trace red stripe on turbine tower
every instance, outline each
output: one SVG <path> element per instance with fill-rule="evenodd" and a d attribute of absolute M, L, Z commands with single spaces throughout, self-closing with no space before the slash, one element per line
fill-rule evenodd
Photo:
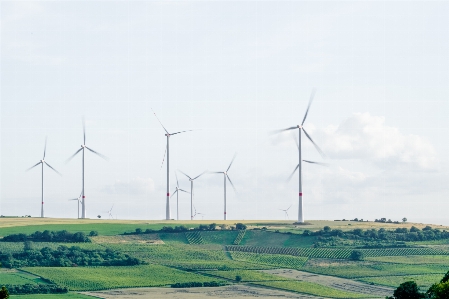
<path fill-rule="evenodd" d="M 85 196 L 82 196 L 82 198 L 85 198 Z"/>
<path fill-rule="evenodd" d="M 167 193 L 167 196 L 170 196 L 170 193 Z"/>
<path fill-rule="evenodd" d="M 301 192 L 300 191 L 299 196 L 303 196 L 303 193 Z"/>

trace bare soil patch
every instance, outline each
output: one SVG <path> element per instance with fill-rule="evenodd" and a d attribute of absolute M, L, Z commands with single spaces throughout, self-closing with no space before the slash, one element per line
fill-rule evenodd
<path fill-rule="evenodd" d="M 389 296 L 393 293 L 394 289 L 392 288 L 380 286 L 376 286 L 352 280 L 331 276 L 322 275 L 305 272 L 296 270 L 286 269 L 277 269 L 273 270 L 262 270 L 260 271 L 284 277 L 304 281 L 316 283 L 327 286 L 337 289 L 376 296 Z"/>
<path fill-rule="evenodd" d="M 96 243 L 122 244 L 128 244 L 126 243 L 133 244 L 165 244 L 160 238 L 157 234 L 142 234 L 138 235 L 129 235 L 107 236 L 102 236 L 92 237 L 92 241 Z"/>
<path fill-rule="evenodd" d="M 293 299 L 327 299 L 327 298 L 303 294 L 299 294 L 283 291 L 244 285 L 232 285 L 228 286 L 220 287 L 187 288 L 183 289 L 167 288 L 143 288 L 123 289 L 109 290 L 93 292 L 83 292 L 83 294 L 94 296 L 98 298 L 111 299 L 139 299 L 148 298 L 193 299 L 227 298 L 247 298 L 270 299 L 276 298 Z"/>

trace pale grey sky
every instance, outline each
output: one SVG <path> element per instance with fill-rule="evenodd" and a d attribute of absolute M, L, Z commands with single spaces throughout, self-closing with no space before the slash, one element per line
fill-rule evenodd
<path fill-rule="evenodd" d="M 328 168 L 304 164 L 304 219 L 385 218 L 448 223 L 449 141 L 449 1 L 72 1 L 1 1 L 1 215 L 40 215 L 40 169 L 25 170 L 41 160 L 45 139 L 48 135 L 47 161 L 64 175 L 60 177 L 47 168 L 45 172 L 45 207 L 47 217 L 77 217 L 76 203 L 67 201 L 79 195 L 81 188 L 81 156 L 65 165 L 65 160 L 77 150 L 82 142 L 82 116 L 86 118 L 88 146 L 109 157 L 108 162 L 90 153 L 86 154 L 86 191 L 88 217 L 104 216 L 114 203 L 113 214 L 122 219 L 162 219 L 165 215 L 165 167 L 161 167 L 166 142 L 163 130 L 151 112 L 152 107 L 169 131 L 197 130 L 171 137 L 172 191 L 177 168 L 193 176 L 205 170 L 217 171 L 225 169 L 236 151 L 238 155 L 229 173 L 238 191 L 237 195 L 228 187 L 228 219 L 285 219 L 282 210 L 293 204 L 289 218 L 294 219 L 297 213 L 297 179 L 285 182 L 297 163 L 297 149 L 290 133 L 270 137 L 270 131 L 299 124 L 302 120 L 312 88 L 318 89 L 306 123 L 307 130 L 327 155 Z M 223 183 L 221 175 L 204 175 L 195 184 L 195 206 L 205 219 L 222 219 Z M 303 156 L 307 160 L 323 161 L 310 143 L 304 139 Z M 189 219 L 189 195 L 180 196 L 180 218 Z M 178 174 L 182 189 L 191 187 L 182 175 Z M 172 216 L 177 212 L 172 199 Z"/>

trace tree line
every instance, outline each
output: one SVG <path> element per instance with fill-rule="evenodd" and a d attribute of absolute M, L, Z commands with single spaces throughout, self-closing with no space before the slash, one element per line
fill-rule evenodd
<path fill-rule="evenodd" d="M 31 267 L 39 266 L 50 267 L 65 267 L 88 266 L 128 266 L 142 264 L 144 262 L 120 252 L 114 251 L 110 249 L 100 250 L 88 250 L 75 246 L 69 247 L 61 245 L 55 250 L 48 247 L 45 247 L 40 250 L 35 250 L 30 248 L 29 244 L 25 244 L 25 249 L 23 252 L 13 253 L 0 253 L 0 262 L 3 266 L 8 268 Z"/>
<path fill-rule="evenodd" d="M 23 242 L 27 241 L 40 242 L 71 242 L 82 243 L 91 242 L 90 238 L 86 234 L 82 232 L 71 233 L 66 230 L 58 231 L 52 231 L 46 230 L 42 232 L 41 231 L 37 231 L 29 235 L 21 233 L 17 234 L 11 234 L 6 236 L 1 239 L 2 242 Z M 97 234 L 93 230 L 90 234 L 91 236 Z"/>
<path fill-rule="evenodd" d="M 332 229 L 328 226 L 326 226 L 322 229 L 317 231 L 304 230 L 302 236 L 317 236 L 316 247 L 320 247 L 340 245 L 344 245 L 340 240 L 353 240 L 360 241 L 367 246 L 372 245 L 375 247 L 379 247 L 379 243 L 395 243 L 398 245 L 405 246 L 404 242 L 410 242 L 436 240 L 449 239 L 449 231 L 437 229 L 427 226 L 421 230 L 413 225 L 410 229 L 406 228 L 397 228 L 392 230 L 388 230 L 384 228 L 376 229 L 374 228 L 365 230 L 358 228 L 352 230 L 346 231 L 339 229 Z"/>
<path fill-rule="evenodd" d="M 211 224 L 207 225 L 202 224 L 197 227 L 189 228 L 183 225 L 179 226 L 165 226 L 158 230 L 148 229 L 144 230 L 140 228 L 136 228 L 134 232 L 125 232 L 124 235 L 152 234 L 153 233 L 176 233 L 192 231 L 216 231 L 218 226 L 221 230 L 246 230 L 247 226 L 241 223 L 237 223 L 233 226 L 228 227 L 227 225 L 223 225 L 217 226 L 216 222 Z"/>

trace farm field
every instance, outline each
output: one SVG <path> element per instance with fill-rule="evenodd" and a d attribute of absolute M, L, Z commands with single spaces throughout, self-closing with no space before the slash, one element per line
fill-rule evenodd
<path fill-rule="evenodd" d="M 277 276 L 301 281 L 306 281 L 310 282 L 317 283 L 327 286 L 345 291 L 349 291 L 378 296 L 387 296 L 391 295 L 394 290 L 393 288 L 383 287 L 379 286 L 375 286 L 365 283 L 361 283 L 353 280 L 336 277 L 320 275 L 310 273 L 306 272 L 288 269 L 278 269 L 274 270 L 266 270 L 262 272 L 272 274 Z"/>
<path fill-rule="evenodd" d="M 284 221 L 245 221 L 247 230 L 220 230 L 219 224 L 236 225 L 230 221 L 217 221 L 216 230 L 204 230 L 211 223 L 204 221 L 181 222 L 173 221 L 143 221 L 87 220 L 83 221 L 56 219 L 0 219 L 0 237 L 14 233 L 31 234 L 38 230 L 81 232 L 89 236 L 85 243 L 39 242 L 12 242 L 0 241 L 0 256 L 6 266 L 9 258 L 40 256 L 49 250 L 57 250 L 62 245 L 69 248 L 76 245 L 81 250 L 126 255 L 130 261 L 139 261 L 128 267 L 126 263 L 94 267 L 69 263 L 62 267 L 41 267 L 31 263 L 15 263 L 19 269 L 1 269 L 0 282 L 7 285 L 44 284 L 68 288 L 70 293 L 61 295 L 45 295 L 49 298 L 87 298 L 74 292 L 95 292 L 97 298 L 143 298 L 151 296 L 158 298 L 189 298 L 236 297 L 240 296 L 266 298 L 275 293 L 286 298 L 386 298 L 401 283 L 408 280 L 415 280 L 421 288 L 425 288 L 441 279 L 444 274 L 449 271 L 449 245 L 443 242 L 423 241 L 419 242 L 385 243 L 379 247 L 372 246 L 373 242 L 368 240 L 370 247 L 356 247 L 364 244 L 360 237 L 354 235 L 355 229 L 360 229 L 357 233 L 362 234 L 364 230 L 381 229 L 393 233 L 399 226 L 401 230 L 412 226 L 424 228 L 423 234 L 430 230 L 434 234 L 445 233 L 445 227 L 413 224 L 397 224 L 343 221 L 312 221 L 310 225 L 297 225 Z M 326 226 L 327 233 L 338 228 L 340 234 L 347 231 L 349 237 L 336 245 L 323 242 L 326 238 L 321 225 Z M 354 250 L 362 254 L 361 260 L 350 260 Z M 43 298 L 42 295 L 13 296 L 16 298 Z M 174 231 L 175 226 L 184 225 L 183 230 Z M 188 228 L 197 228 L 202 223 L 203 230 Z M 176 283 L 179 288 L 169 288 Z M 29 268 L 21 265 L 35 265 Z M 236 276 L 242 278 L 238 283 Z M 17 226 L 11 225 L 17 220 Z M 88 235 L 94 230 L 93 236 Z"/>
<path fill-rule="evenodd" d="M 394 275 L 390 276 L 374 277 L 364 277 L 357 280 L 368 283 L 374 283 L 374 284 L 387 286 L 396 287 L 402 283 L 408 281 L 415 281 L 418 286 L 422 289 L 427 289 L 436 282 L 441 280 L 442 276 L 441 274 L 425 274 L 421 275 L 410 275 L 398 276 Z"/>
<path fill-rule="evenodd" d="M 11 298 L 24 299 L 75 299 L 94 299 L 95 297 L 87 295 L 76 293 L 69 293 L 65 294 L 40 294 L 20 295 L 16 295 L 10 296 Z"/>
<path fill-rule="evenodd" d="M 47 279 L 61 286 L 64 286 L 74 291 L 100 290 L 113 288 L 163 286 L 176 282 L 203 282 L 218 281 L 215 279 L 201 275 L 178 270 L 159 265 L 143 265 L 145 266 L 121 267 L 80 267 L 76 268 L 56 267 L 34 267 L 24 268 L 24 270 Z"/>
<path fill-rule="evenodd" d="M 174 289 L 170 288 L 140 288 L 122 289 L 93 292 L 83 292 L 84 294 L 96 296 L 96 298 L 113 299 L 140 299 L 151 298 L 174 299 L 200 299 L 223 298 L 244 298 L 271 299 L 275 298 L 294 299 L 326 299 L 324 298 L 305 294 L 301 294 L 287 291 L 272 289 L 262 288 L 250 285 L 229 285 L 222 287 L 200 288 Z"/>
<path fill-rule="evenodd" d="M 397 264 L 387 263 L 371 262 L 365 261 L 359 262 L 343 260 L 319 259 L 309 259 L 303 269 L 305 271 L 320 274 L 340 277 L 352 279 L 356 279 L 364 277 L 378 276 L 405 275 L 430 274 L 441 274 L 441 276 L 448 271 L 449 265 L 440 265 L 436 264 L 422 265 Z"/>
<path fill-rule="evenodd" d="M 19 271 L 15 269 L 0 269 L 0 283 L 3 285 L 12 285 L 35 284 L 47 284 L 47 282 L 46 282 L 39 277 L 22 271 Z"/>

